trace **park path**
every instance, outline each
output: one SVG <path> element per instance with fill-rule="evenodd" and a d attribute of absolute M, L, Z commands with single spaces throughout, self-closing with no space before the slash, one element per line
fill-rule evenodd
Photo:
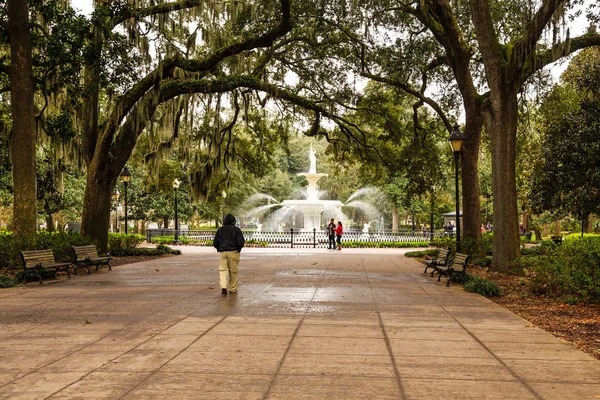
<path fill-rule="evenodd" d="M 184 255 L 121 266 L 44 285 L 30 284 L 0 292 L 0 399 L 284 399 L 598 399 L 600 395 L 600 362 L 479 295 L 467 293 L 458 285 L 448 288 L 423 274 L 423 265 L 402 255 L 402 250 L 245 249 L 242 254 L 239 295 L 220 296 L 218 285 L 218 258 L 213 249 L 187 247 Z"/>

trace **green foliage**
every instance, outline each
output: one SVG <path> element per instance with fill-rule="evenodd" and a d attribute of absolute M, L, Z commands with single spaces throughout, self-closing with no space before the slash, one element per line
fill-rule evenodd
<path fill-rule="evenodd" d="M 448 250 L 455 251 L 456 249 L 456 242 L 455 238 L 453 238 L 446 236 L 437 236 L 432 240 L 432 244 L 434 247 L 441 248 L 450 249 Z"/>
<path fill-rule="evenodd" d="M 468 274 L 467 275 L 466 281 L 464 285 L 464 289 L 468 292 L 477 293 L 486 297 L 495 297 L 500 296 L 502 292 L 500 288 L 497 284 L 486 279 L 482 277 L 479 277 Z"/>
<path fill-rule="evenodd" d="M 182 252 L 179 250 L 175 250 L 167 246 L 159 245 L 155 248 L 122 248 L 118 249 L 110 254 L 117 257 L 136 256 L 155 256 L 169 254 L 179 255 Z"/>
<path fill-rule="evenodd" d="M 550 107 L 556 103 L 567 111 L 558 114 L 546 112 L 545 133 L 541 155 L 532 175 L 530 199 L 534 212 L 551 211 L 562 217 L 569 213 L 576 215 L 578 219 L 586 218 L 589 213 L 600 213 L 600 176 L 597 172 L 600 167 L 600 137 L 597 132 L 600 121 L 600 78 L 600 50 L 592 48 L 583 51 L 575 57 L 567 72 L 564 87 L 557 87 L 553 93 L 546 101 L 544 105 Z"/>
<path fill-rule="evenodd" d="M 40 231 L 37 234 L 36 249 L 52 249 L 57 260 L 68 261 L 71 259 L 71 246 L 77 246 L 94 244 L 91 239 L 83 237 L 76 233 Z"/>
<path fill-rule="evenodd" d="M 0 274 L 0 288 L 8 288 L 13 287 L 17 284 L 16 280 L 9 276 L 8 275 Z"/>
<path fill-rule="evenodd" d="M 108 239 L 108 243 L 111 254 L 116 250 L 125 249 L 131 249 L 135 248 L 139 244 L 145 240 L 144 236 L 136 234 L 130 234 L 110 233 Z"/>
<path fill-rule="evenodd" d="M 246 245 L 252 245 L 252 247 L 260 247 L 267 248 L 269 244 L 268 242 L 264 241 L 260 241 L 252 239 L 245 242 Z M 212 246 L 212 243 L 211 244 Z"/>
<path fill-rule="evenodd" d="M 422 258 L 426 256 L 435 256 L 439 253 L 439 249 L 426 249 L 428 250 L 406 252 L 404 255 L 407 257 L 416 258 Z"/>
<path fill-rule="evenodd" d="M 600 237 L 583 237 L 585 238 L 567 240 L 560 246 L 545 246 L 543 253 L 540 249 L 540 255 L 528 255 L 514 261 L 511 266 L 517 269 L 523 270 L 530 279 L 530 290 L 534 293 L 561 297 L 577 298 L 583 301 L 600 302 Z"/>
<path fill-rule="evenodd" d="M 492 260 L 492 258 L 487 256 L 483 256 L 477 257 L 478 256 L 474 256 L 470 257 L 469 262 L 470 264 L 477 265 L 483 267 L 487 267 L 491 266 Z"/>
<path fill-rule="evenodd" d="M 164 236 L 152 236 L 152 242 L 160 245 L 171 244 L 175 241 L 174 235 L 166 235 Z M 190 244 L 199 244 L 208 245 L 208 244 L 212 245 L 212 241 L 196 241 L 186 236 L 181 236 L 178 238 L 178 242 L 185 245 Z"/>
<path fill-rule="evenodd" d="M 428 241 L 412 242 L 398 242 L 394 241 L 380 242 L 372 242 L 355 241 L 351 242 L 342 242 L 342 247 L 349 248 L 405 248 L 424 247 L 428 247 L 429 243 Z"/>
<path fill-rule="evenodd" d="M 94 244 L 90 239 L 82 237 L 78 234 L 63 232 L 55 232 L 41 231 L 37 233 L 35 246 L 28 249 L 52 249 L 57 260 L 62 261 L 69 261 L 71 257 L 71 253 L 70 246 L 74 246 Z M 27 249 L 18 248 L 13 242 L 12 232 L 0 232 L 0 268 L 20 268 L 19 252 Z"/>

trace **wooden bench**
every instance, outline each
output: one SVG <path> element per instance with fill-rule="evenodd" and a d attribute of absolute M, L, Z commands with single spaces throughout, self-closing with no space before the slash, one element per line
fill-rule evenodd
<path fill-rule="evenodd" d="M 438 279 L 438 283 L 440 280 L 442 275 L 447 276 L 448 278 L 446 286 L 448 287 L 451 280 L 454 280 L 454 277 L 458 275 L 465 275 L 466 271 L 466 267 L 468 263 L 470 256 L 466 254 L 456 253 L 453 259 L 449 262 L 447 266 L 436 266 L 435 269 L 439 274 Z"/>
<path fill-rule="evenodd" d="M 446 266 L 448 258 L 450 251 L 447 249 L 440 249 L 438 253 L 435 257 L 430 260 L 425 260 L 423 261 L 427 264 L 425 268 L 424 273 L 427 273 L 427 269 L 432 268 L 433 270 L 431 274 L 432 278 L 437 266 Z"/>
<path fill-rule="evenodd" d="M 58 271 L 62 270 L 67 272 L 68 278 L 71 278 L 69 268 L 71 264 L 70 262 L 61 262 L 56 260 L 52 250 L 50 249 L 45 249 L 43 250 L 38 250 L 24 251 L 20 252 L 21 260 L 25 270 L 24 279 L 26 280 L 28 270 L 34 270 L 34 276 L 38 278 L 40 284 L 43 284 L 42 278 L 40 274 L 42 269 L 48 269 L 52 268 Z"/>
<path fill-rule="evenodd" d="M 73 263 L 75 266 L 75 274 L 77 274 L 77 268 L 83 267 L 87 269 L 89 274 L 91 274 L 91 266 L 96 266 L 97 271 L 101 265 L 108 265 L 110 271 L 112 268 L 109 262 L 113 259 L 108 252 L 106 256 L 100 256 L 95 246 L 93 245 L 88 245 L 86 246 L 71 246 L 73 254 Z"/>

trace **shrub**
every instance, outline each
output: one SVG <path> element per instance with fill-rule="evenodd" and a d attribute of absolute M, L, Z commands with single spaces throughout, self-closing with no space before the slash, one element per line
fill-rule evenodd
<path fill-rule="evenodd" d="M 495 297 L 501 295 L 501 290 L 499 286 L 495 283 L 488 280 L 482 277 L 478 277 L 466 274 L 467 278 L 463 288 L 468 292 L 477 293 L 486 297 Z"/>
<path fill-rule="evenodd" d="M 416 251 L 406 252 L 405 255 L 406 257 L 417 258 L 422 258 L 426 256 L 435 256 L 439 253 L 439 249 L 426 249 L 428 250 Z"/>
<path fill-rule="evenodd" d="M 111 255 L 118 257 L 135 256 L 152 256 L 168 254 L 181 254 L 181 250 L 175 250 L 163 245 L 159 245 L 155 248 L 136 248 L 122 249 L 118 249 L 112 252 L 111 251 Z"/>
<path fill-rule="evenodd" d="M 437 236 L 439 237 L 435 237 L 432 241 L 432 245 L 435 247 L 440 248 L 445 248 L 455 252 L 456 248 L 456 242 L 455 238 L 453 238 L 446 236 Z"/>
<path fill-rule="evenodd" d="M 136 234 L 112 233 L 108 237 L 108 245 L 111 252 L 113 252 L 118 249 L 132 249 L 145 240 L 144 236 Z"/>
<path fill-rule="evenodd" d="M 539 255 L 527 255 L 513 261 L 511 266 L 522 269 L 530 278 L 530 290 L 535 293 L 552 295 L 572 299 L 577 298 L 583 301 L 600 302 L 600 237 L 589 236 L 582 238 L 571 238 L 559 246 L 542 243 L 542 248 Z"/>
<path fill-rule="evenodd" d="M 0 288 L 8 288 L 13 287 L 16 285 L 16 281 L 11 277 L 6 275 L 0 274 Z"/>
<path fill-rule="evenodd" d="M 492 258 L 490 257 L 484 256 L 482 257 L 471 257 L 469 260 L 469 264 L 477 265 L 481 267 L 488 267 L 490 266 L 492 262 Z"/>

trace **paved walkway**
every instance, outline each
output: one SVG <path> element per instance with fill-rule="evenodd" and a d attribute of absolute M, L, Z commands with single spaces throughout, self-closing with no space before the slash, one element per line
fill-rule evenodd
<path fill-rule="evenodd" d="M 0 291 L 0 399 L 259 399 L 598 399 L 600 395 L 600 362 L 478 295 L 466 293 L 459 285 L 447 288 L 422 273 L 423 266 L 396 250 L 271 250 L 245 249 L 242 255 L 239 295 L 220 296 L 218 285 L 217 255 L 212 249 L 184 248 L 186 255 L 128 265 L 46 285 L 29 284 L 22 287 Z"/>

